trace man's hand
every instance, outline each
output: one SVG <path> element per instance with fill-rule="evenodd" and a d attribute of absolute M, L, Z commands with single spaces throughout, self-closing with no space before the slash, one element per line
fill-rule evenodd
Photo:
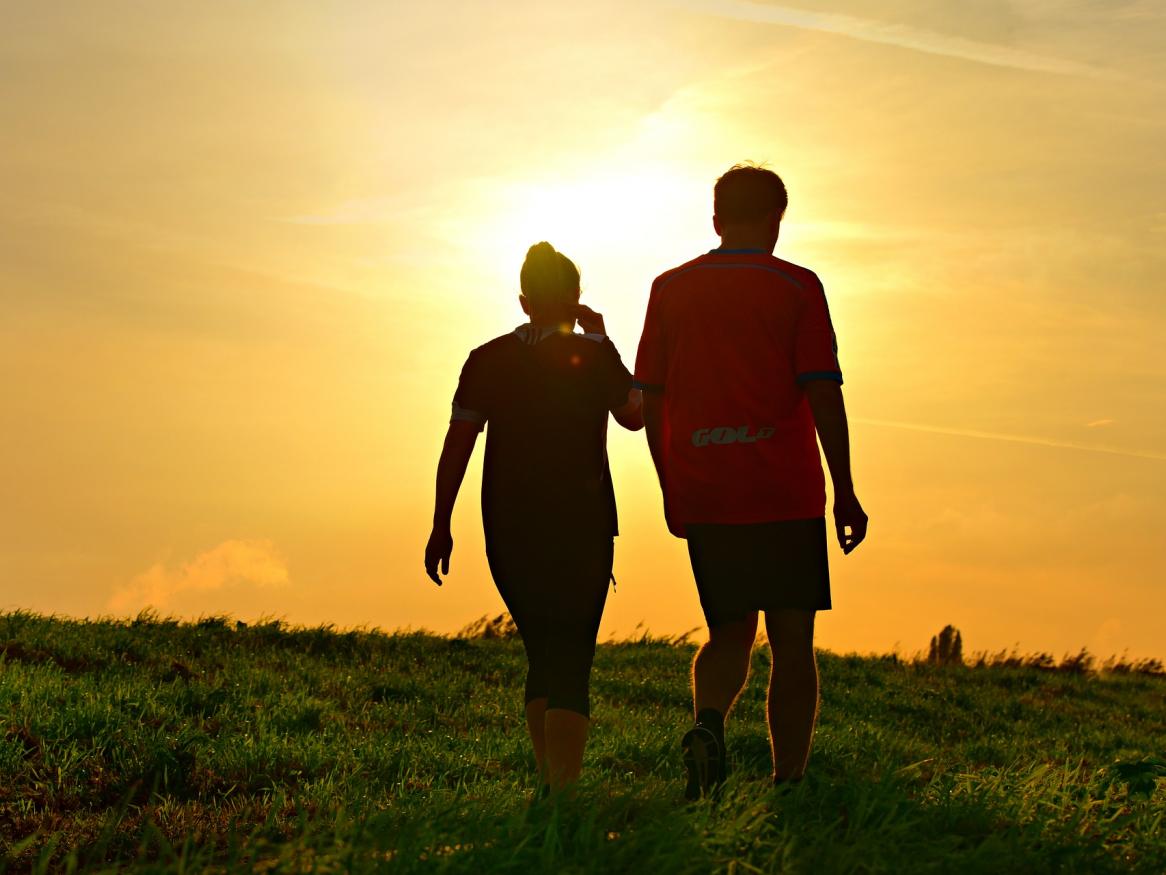
<path fill-rule="evenodd" d="M 577 305 L 575 317 L 580 327 L 584 333 L 595 334 L 606 334 L 603 317 L 601 314 L 584 305 Z"/>
<path fill-rule="evenodd" d="M 438 575 L 438 567 L 440 562 L 442 575 L 448 575 L 450 558 L 453 546 L 452 536 L 448 527 L 441 527 L 435 526 L 432 531 L 426 547 L 424 561 L 426 573 L 438 586 L 442 586 L 442 579 Z"/>
<path fill-rule="evenodd" d="M 836 495 L 834 505 L 834 514 L 837 537 L 844 554 L 850 554 L 865 538 L 867 533 L 868 519 L 853 491 Z"/>

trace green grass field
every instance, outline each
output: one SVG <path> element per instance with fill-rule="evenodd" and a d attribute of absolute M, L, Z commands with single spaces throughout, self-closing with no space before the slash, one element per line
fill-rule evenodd
<path fill-rule="evenodd" d="M 580 791 L 574 801 L 531 805 L 533 768 L 521 717 L 522 650 L 518 641 L 288 628 L 276 623 L 242 627 L 218 618 L 190 625 L 148 618 L 134 622 L 76 622 L 18 613 L 0 616 L 0 866 L 7 871 L 134 869 L 155 871 L 758 872 L 1166 872 L 1166 678 L 1139 673 L 1052 671 L 1029 667 L 944 668 L 897 659 L 820 655 L 823 695 L 820 727 L 807 781 L 776 792 L 768 785 L 769 755 L 762 719 L 767 653 L 755 651 L 753 677 L 728 726 L 734 774 L 719 802 L 684 805 L 677 743 L 689 719 L 688 667 L 693 645 L 648 639 L 600 646 L 593 679 L 593 732 Z"/>

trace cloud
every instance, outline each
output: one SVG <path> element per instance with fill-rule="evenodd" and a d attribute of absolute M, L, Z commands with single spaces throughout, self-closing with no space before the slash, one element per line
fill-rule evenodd
<path fill-rule="evenodd" d="M 1067 449 L 1159 461 L 1166 461 L 1166 454 L 1148 451 L 1130 450 L 1120 448 L 1082 444 L 1074 442 L 1033 436 L 1009 434 L 962 428 L 929 425 L 925 424 L 856 417 L 850 420 L 855 423 L 930 433 Z"/>
<path fill-rule="evenodd" d="M 293 224 L 312 225 L 359 225 L 386 222 L 406 216 L 409 210 L 399 197 L 367 197 L 350 199 L 316 213 L 284 217 L 280 220 Z"/>
<path fill-rule="evenodd" d="M 160 609 L 167 607 L 175 596 L 187 592 L 207 592 L 237 586 L 278 587 L 286 585 L 289 579 L 287 567 L 269 540 L 228 540 L 200 554 L 190 561 L 178 567 L 169 567 L 163 563 L 157 563 L 115 591 L 109 601 L 109 608 L 119 612 L 134 611 L 149 607 Z"/>
<path fill-rule="evenodd" d="M 1085 424 L 1087 428 L 1098 428 L 1108 426 L 1114 423 L 1115 420 L 1108 418 L 1091 421 Z"/>
<path fill-rule="evenodd" d="M 726 18 L 765 24 L 782 25 L 835 34 L 861 40 L 1002 67 L 1039 72 L 1109 78 L 1117 76 L 1114 72 L 1072 61 L 1033 53 L 997 44 L 978 41 L 908 26 L 877 21 L 843 14 L 814 12 L 791 7 L 759 3 L 748 0 L 682 0 L 681 4 L 687 8 Z"/>

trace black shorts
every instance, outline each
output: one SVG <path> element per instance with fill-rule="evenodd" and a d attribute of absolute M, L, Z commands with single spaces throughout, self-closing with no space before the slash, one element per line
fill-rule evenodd
<path fill-rule="evenodd" d="M 690 524 L 686 526 L 688 548 L 702 608 L 709 626 L 742 620 L 751 612 L 790 609 L 819 611 L 831 609 L 827 546 L 827 531 L 824 517 L 752 524 Z"/>

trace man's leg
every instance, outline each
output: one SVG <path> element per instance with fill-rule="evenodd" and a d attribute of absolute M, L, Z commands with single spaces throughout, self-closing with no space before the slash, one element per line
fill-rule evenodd
<path fill-rule="evenodd" d="M 754 611 L 743 620 L 719 624 L 709 629 L 709 640 L 697 652 L 692 665 L 694 710 L 698 717 L 706 709 L 715 710 L 724 718 L 746 683 L 752 647 L 756 634 L 758 615 Z"/>
<path fill-rule="evenodd" d="M 709 793 L 724 779 L 726 754 L 724 732 L 724 719 L 743 688 L 747 679 L 752 645 L 756 635 L 757 615 L 754 611 L 743 620 L 711 625 L 709 641 L 698 651 L 693 663 L 693 690 L 696 725 L 682 739 L 683 760 L 687 773 L 686 798 L 693 801 Z"/>
<path fill-rule="evenodd" d="M 767 707 L 775 782 L 799 780 L 804 774 L 808 760 L 818 711 L 819 681 L 813 646 L 814 611 L 792 609 L 765 612 L 766 629 L 772 652 L 772 660 Z"/>

